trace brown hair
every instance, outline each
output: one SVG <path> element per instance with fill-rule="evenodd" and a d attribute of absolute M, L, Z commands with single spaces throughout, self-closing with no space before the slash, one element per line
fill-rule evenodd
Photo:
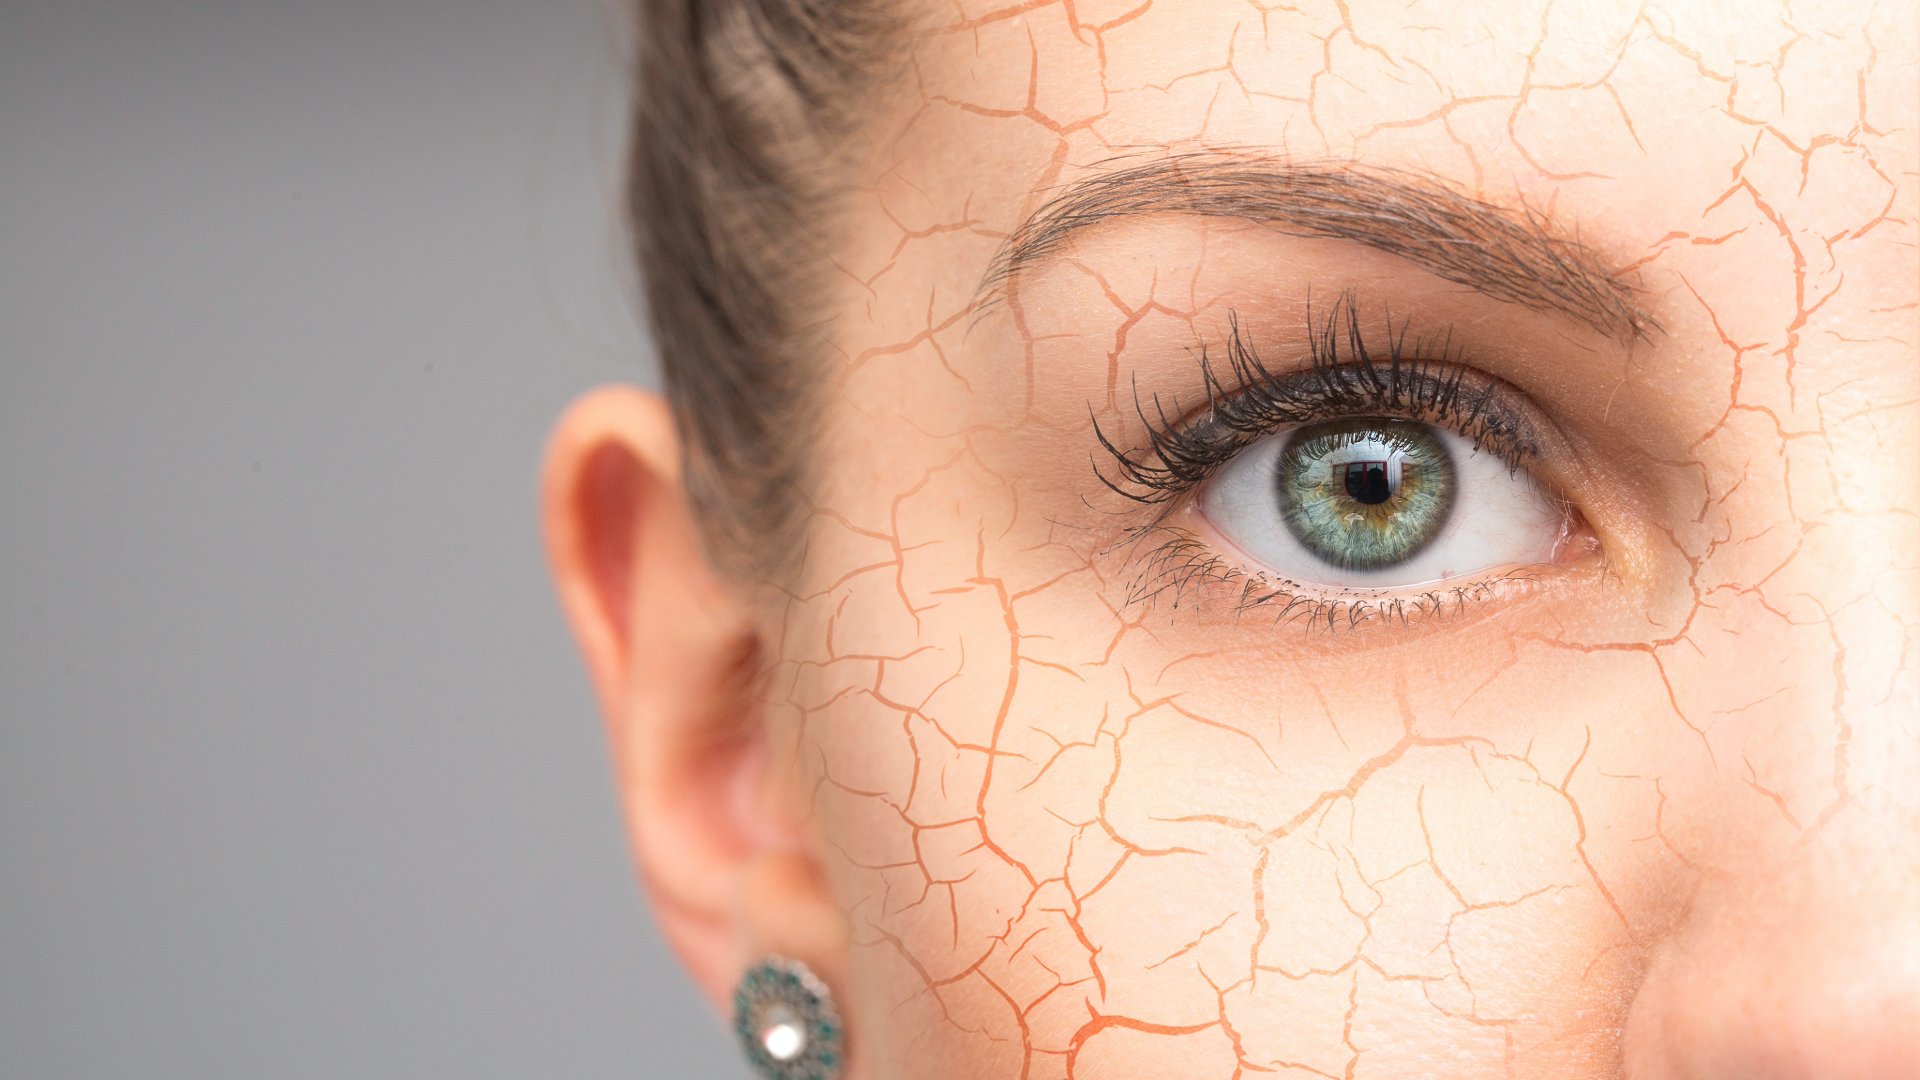
<path fill-rule="evenodd" d="M 638 95 L 630 157 L 629 213 L 666 388 L 686 452 L 688 490 L 711 558 L 727 572 L 773 575 L 786 568 L 795 554 L 792 539 L 805 502 L 810 462 L 802 451 L 818 369 L 822 274 L 838 152 L 885 54 L 886 28 L 873 0 L 638 0 Z"/>

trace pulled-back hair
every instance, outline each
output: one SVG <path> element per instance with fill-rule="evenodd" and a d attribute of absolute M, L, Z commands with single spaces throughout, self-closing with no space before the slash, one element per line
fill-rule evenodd
<path fill-rule="evenodd" d="M 886 21 L 871 0 L 639 0 L 637 100 L 630 159 L 629 214 L 667 391 L 684 443 L 688 490 L 710 557 L 728 572 L 774 575 L 789 564 L 812 463 L 803 451 L 823 373 L 819 344 L 826 260 L 839 152 L 886 51 Z"/>

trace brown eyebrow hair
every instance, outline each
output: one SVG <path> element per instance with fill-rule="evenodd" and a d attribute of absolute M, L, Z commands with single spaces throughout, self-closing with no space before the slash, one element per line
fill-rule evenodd
<path fill-rule="evenodd" d="M 1562 312 L 1617 340 L 1646 340 L 1661 327 L 1639 302 L 1637 289 L 1622 281 L 1586 246 L 1553 230 L 1542 216 L 1527 208 L 1518 211 L 1469 196 L 1419 174 L 1360 164 L 1321 165 L 1196 151 L 1114 169 L 1071 184 L 1027 218 L 1003 243 L 980 287 L 983 299 L 1005 287 L 1018 272 L 1055 255 L 1080 231 L 1116 219 L 1156 213 L 1183 213 L 1248 220 L 1288 235 L 1353 241 L 1404 259 L 1440 276 L 1502 301 L 1537 310 Z"/>

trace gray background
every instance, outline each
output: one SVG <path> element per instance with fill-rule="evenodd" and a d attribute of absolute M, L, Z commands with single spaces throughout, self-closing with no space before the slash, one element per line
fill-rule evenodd
<path fill-rule="evenodd" d="M 721 1028 L 684 984 L 647 919 L 626 856 L 597 716 L 544 575 L 534 513 L 536 464 L 548 425 L 572 395 L 602 380 L 652 380 L 616 209 L 625 103 L 624 14 L 613 0 L 0 1 L 0 1077 L 727 1077 L 740 1075 Z"/>

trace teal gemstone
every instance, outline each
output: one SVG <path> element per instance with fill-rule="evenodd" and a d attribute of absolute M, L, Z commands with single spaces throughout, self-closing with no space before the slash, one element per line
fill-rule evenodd
<path fill-rule="evenodd" d="M 830 998 L 815 976 L 802 964 L 774 956 L 743 973 L 734 997 L 734 1028 L 745 1055 L 766 1080 L 837 1080 L 844 1063 L 840 1055 L 843 1036 L 841 1024 Z M 764 1042 L 769 1023 L 797 1023 L 801 1044 L 792 1060 L 782 1061 L 771 1058 Z"/>

